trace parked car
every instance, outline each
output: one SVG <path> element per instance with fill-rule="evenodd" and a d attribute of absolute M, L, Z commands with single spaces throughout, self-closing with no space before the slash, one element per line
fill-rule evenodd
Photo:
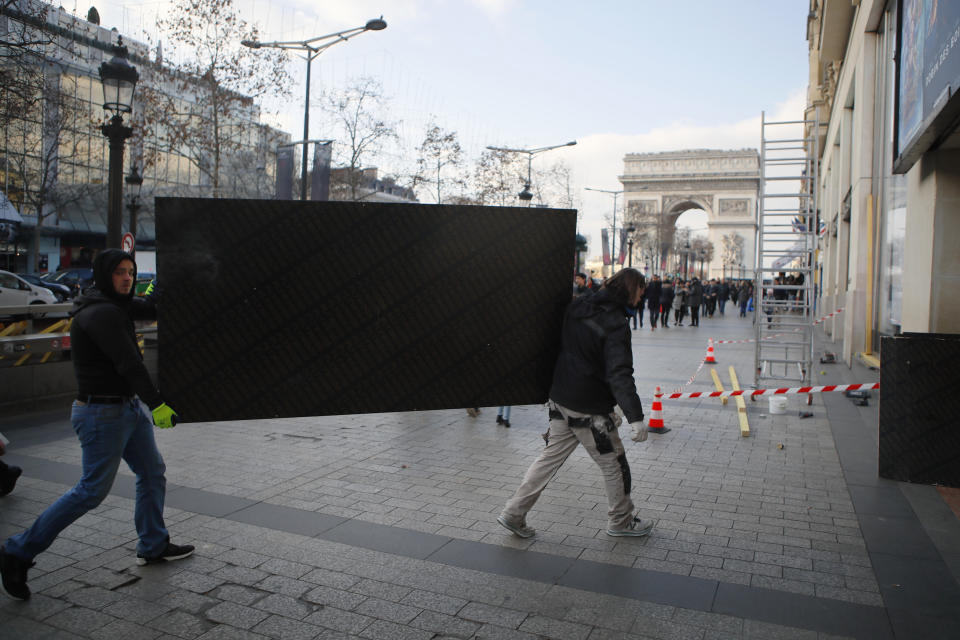
<path fill-rule="evenodd" d="M 58 302 L 62 302 L 68 300 L 72 294 L 72 290 L 66 285 L 56 282 L 46 281 L 36 274 L 17 274 L 21 279 L 25 280 L 32 285 L 39 286 L 51 290 L 57 298 Z"/>
<path fill-rule="evenodd" d="M 93 269 L 89 267 L 84 268 L 70 268 L 45 274 L 41 278 L 48 282 L 55 282 L 66 286 L 70 288 L 72 292 L 70 297 L 74 297 L 80 293 L 87 287 L 92 285 L 94 281 Z"/>
<path fill-rule="evenodd" d="M 20 306 L 38 304 L 55 304 L 58 300 L 52 291 L 44 287 L 33 285 L 15 274 L 0 270 L 0 307 L 9 306 Z"/>

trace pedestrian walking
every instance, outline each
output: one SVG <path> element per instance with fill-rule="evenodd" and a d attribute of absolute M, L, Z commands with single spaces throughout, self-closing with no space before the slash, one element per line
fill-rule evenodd
<path fill-rule="evenodd" d="M 5 496 L 11 493 L 15 487 L 17 480 L 23 472 L 19 466 L 7 465 L 4 461 L 0 461 L 0 497 Z M 7 439 L 0 432 L 0 457 L 6 453 Z"/>
<path fill-rule="evenodd" d="M 730 295 L 730 286 L 722 277 L 718 285 L 717 298 L 717 303 L 720 314 L 722 317 L 724 315 L 726 303 Z"/>
<path fill-rule="evenodd" d="M 753 294 L 752 285 L 745 284 L 744 282 L 739 289 L 738 293 L 739 317 L 746 317 L 748 303 Z"/>
<path fill-rule="evenodd" d="M 685 314 L 686 302 L 688 291 L 686 283 L 682 280 L 678 280 L 674 292 L 674 300 L 672 306 L 674 313 L 675 326 L 683 326 L 683 319 Z"/>
<path fill-rule="evenodd" d="M 699 314 L 700 308 L 703 298 L 703 292 L 702 285 L 697 277 L 694 276 L 690 285 L 687 299 L 691 317 L 691 326 L 699 326 Z"/>
<path fill-rule="evenodd" d="M 662 328 L 669 328 L 669 319 L 675 294 L 674 287 L 670 281 L 666 281 L 662 287 L 660 301 L 661 312 L 660 319 Z"/>
<path fill-rule="evenodd" d="M 557 471 L 578 445 L 582 445 L 601 470 L 604 479 L 608 501 L 608 522 L 606 531 L 609 536 L 645 536 L 652 530 L 652 522 L 640 522 L 630 497 L 631 483 L 630 469 L 617 428 L 621 422 L 613 407 L 618 404 L 633 430 L 632 440 L 641 442 L 647 439 L 647 428 L 644 424 L 642 405 L 635 388 L 630 333 L 625 317 L 625 307 L 636 305 L 644 287 L 644 276 L 632 268 L 626 268 L 611 277 L 596 295 L 577 299 L 568 307 L 563 324 L 560 353 L 555 368 L 549 396 L 549 430 L 545 436 L 546 447 L 526 473 L 522 482 L 497 519 L 500 524 L 519 537 L 530 538 L 536 531 L 526 523 L 526 516 Z"/>
<path fill-rule="evenodd" d="M 108 249 L 98 254 L 94 262 L 94 285 L 74 301 L 71 333 L 72 357 L 79 393 L 71 411 L 71 422 L 82 446 L 82 475 L 79 482 L 39 516 L 29 529 L 8 539 L 0 551 L 0 570 L 4 592 L 16 599 L 25 600 L 31 597 L 26 575 L 35 557 L 48 548 L 65 528 L 101 503 L 110 491 L 122 458 L 137 477 L 134 519 L 138 536 L 136 563 L 144 565 L 185 558 L 194 552 L 193 545 L 172 545 L 164 523 L 163 511 L 166 484 L 164 463 L 155 441 L 152 427 L 169 428 L 175 426 L 176 413 L 166 404 L 151 380 L 136 342 L 134 319 L 156 318 L 155 298 L 135 298 L 133 285 L 136 278 L 136 266 L 132 256 L 117 249 Z"/>
<path fill-rule="evenodd" d="M 651 331 L 655 331 L 660 313 L 660 300 L 662 289 L 662 284 L 659 275 L 654 275 L 652 280 L 646 288 L 645 295 L 647 302 L 651 327 Z"/>

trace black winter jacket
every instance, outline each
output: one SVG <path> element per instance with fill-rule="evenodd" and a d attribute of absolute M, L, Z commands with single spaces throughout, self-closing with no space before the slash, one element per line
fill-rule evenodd
<path fill-rule="evenodd" d="M 111 274 L 122 259 L 130 259 L 129 255 L 111 248 L 98 255 L 95 265 L 95 286 L 88 289 L 74 301 L 71 341 L 72 358 L 80 397 L 92 395 L 131 396 L 136 394 L 152 409 L 162 404 L 163 400 L 151 380 L 136 342 L 133 319 L 156 319 L 156 308 L 151 300 L 133 298 L 132 293 L 126 296 L 117 295 L 113 289 Z"/>
<path fill-rule="evenodd" d="M 629 423 L 643 421 L 643 412 L 633 375 L 631 337 L 623 305 L 612 298 L 607 290 L 602 289 L 595 294 L 579 297 L 570 304 L 565 316 L 561 339 L 561 351 L 554 370 L 550 398 L 559 404 L 575 411 L 596 415 L 612 413 L 615 404 L 619 405 Z"/>

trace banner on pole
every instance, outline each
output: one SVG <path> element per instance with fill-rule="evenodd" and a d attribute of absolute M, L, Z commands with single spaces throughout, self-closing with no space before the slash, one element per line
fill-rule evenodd
<path fill-rule="evenodd" d="M 604 265 L 611 265 L 611 258 L 609 238 L 608 229 L 604 228 L 601 231 L 602 257 Z"/>
<path fill-rule="evenodd" d="M 618 260 L 618 264 L 622 266 L 624 264 L 626 256 L 628 240 L 628 234 L 626 229 L 621 229 L 621 238 L 619 254 Z"/>
<path fill-rule="evenodd" d="M 294 149 L 290 146 L 277 148 L 276 161 L 276 199 L 281 200 L 293 200 L 293 177 Z"/>
<path fill-rule="evenodd" d="M 329 196 L 331 169 L 332 146 L 331 142 L 315 144 L 314 151 L 310 199 L 316 201 L 329 201 Z"/>

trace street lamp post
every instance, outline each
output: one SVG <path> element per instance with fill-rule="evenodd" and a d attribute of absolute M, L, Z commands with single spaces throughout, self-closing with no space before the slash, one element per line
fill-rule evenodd
<path fill-rule="evenodd" d="M 688 265 L 690 249 L 690 244 L 687 240 L 684 247 L 684 280 L 689 280 L 689 272 Z"/>
<path fill-rule="evenodd" d="M 625 191 L 623 190 L 607 190 L 588 187 L 584 187 L 586 190 L 605 193 L 613 195 L 613 211 L 612 240 L 613 247 L 611 253 L 611 277 L 614 273 L 617 260 L 616 255 L 616 225 L 617 197 Z"/>
<path fill-rule="evenodd" d="M 251 49 L 268 48 L 274 48 L 288 50 L 305 51 L 303 58 L 307 61 L 305 97 L 303 143 L 301 178 L 301 200 L 307 200 L 307 176 L 309 137 L 309 113 L 311 69 L 312 61 L 327 49 L 336 44 L 347 40 L 366 31 L 378 31 L 386 28 L 387 24 L 382 17 L 369 20 L 365 25 L 301 41 L 284 41 L 262 42 L 254 40 L 242 40 L 241 44 Z"/>
<path fill-rule="evenodd" d="M 631 226 L 626 229 L 628 236 L 628 268 L 632 268 L 632 260 L 633 246 L 634 242 L 633 235 L 636 230 L 635 226 Z"/>
<path fill-rule="evenodd" d="M 529 206 L 533 198 L 533 194 L 531 190 L 532 184 L 532 159 L 534 155 L 551 150 L 567 146 L 575 146 L 577 141 L 571 141 L 566 143 L 538 148 L 532 149 L 519 149 L 490 146 L 485 147 L 489 150 L 512 153 L 524 153 L 528 155 L 528 173 L 524 189 L 518 194 L 518 198 L 523 201 L 527 202 Z"/>
<path fill-rule="evenodd" d="M 122 43 L 122 38 L 118 38 L 117 44 L 112 47 L 113 56 L 110 61 L 101 63 L 99 69 L 104 99 L 103 108 L 114 113 L 108 122 L 100 127 L 103 134 L 109 141 L 108 196 L 108 212 L 106 246 L 110 248 L 120 248 L 121 242 L 123 183 L 122 171 L 125 140 L 132 135 L 132 129 L 124 124 L 122 114 L 131 112 L 134 92 L 139 76 L 138 71 L 127 61 L 128 51 Z"/>
<path fill-rule="evenodd" d="M 140 208 L 139 197 L 143 179 L 136 166 L 131 166 L 131 172 L 124 180 L 128 188 L 128 202 L 127 206 L 129 213 L 129 233 L 136 238 L 137 232 L 137 215 Z"/>

